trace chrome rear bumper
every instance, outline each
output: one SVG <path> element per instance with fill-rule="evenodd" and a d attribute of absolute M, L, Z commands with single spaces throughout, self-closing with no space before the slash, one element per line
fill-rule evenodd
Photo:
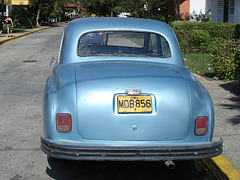
<path fill-rule="evenodd" d="M 57 144 L 47 140 L 41 137 L 41 147 L 42 151 L 51 157 L 62 159 L 77 160 L 97 160 L 120 161 L 154 161 L 177 160 L 183 160 L 200 159 L 209 158 L 217 156 L 222 153 L 222 148 L 223 140 L 221 139 L 217 142 L 212 142 L 204 144 L 198 145 L 200 144 L 194 145 L 194 144 L 183 146 L 136 146 L 132 147 L 126 146 L 77 146 Z"/>

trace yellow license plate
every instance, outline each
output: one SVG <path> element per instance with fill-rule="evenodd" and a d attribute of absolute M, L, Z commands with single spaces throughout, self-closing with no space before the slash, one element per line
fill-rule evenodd
<path fill-rule="evenodd" d="M 118 113 L 137 113 L 152 112 L 152 102 L 150 94 L 145 96 L 119 96 L 117 97 L 117 101 Z"/>

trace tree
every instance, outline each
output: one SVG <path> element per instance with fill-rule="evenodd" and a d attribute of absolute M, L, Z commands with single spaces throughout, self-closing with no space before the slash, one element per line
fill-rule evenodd
<path fill-rule="evenodd" d="M 167 19 L 168 11 L 168 0 L 116 0 L 108 0 L 110 1 L 104 0 L 90 0 L 92 1 L 86 0 L 80 0 L 81 5 L 85 8 L 92 13 L 96 14 L 99 16 L 110 16 L 111 12 L 115 15 L 125 12 L 130 13 L 132 17 L 145 18 L 147 18 L 161 20 L 165 21 Z"/>
<path fill-rule="evenodd" d="M 42 9 L 45 3 L 46 5 L 48 1 L 46 0 L 32 0 L 35 2 L 37 10 L 36 19 L 36 25 L 37 27 L 40 26 L 39 23 L 40 14 Z"/>
<path fill-rule="evenodd" d="M 56 17 L 63 13 L 64 11 L 64 0 L 55 0 L 57 1 L 53 2 L 53 9 L 50 15 L 50 16 L 55 17 Z"/>
<path fill-rule="evenodd" d="M 86 10 L 92 14 L 96 14 L 98 16 L 111 16 L 111 11 L 112 13 L 113 8 L 118 2 L 118 0 L 90 0 L 92 1 L 86 0 L 81 0 L 77 1 L 85 8 L 88 9 Z"/>
<path fill-rule="evenodd" d="M 35 9 L 32 5 L 31 7 L 29 6 L 23 7 L 25 6 L 14 6 L 12 7 L 11 16 L 13 20 L 13 23 L 15 27 L 26 28 L 34 28 L 35 26 L 34 22 L 35 14 Z"/>
<path fill-rule="evenodd" d="M 65 0 L 32 0 L 35 2 L 37 11 L 36 12 L 36 26 L 39 26 L 39 20 L 41 16 L 41 19 L 45 19 L 50 16 L 51 16 L 55 17 L 64 12 L 64 5 L 69 1 Z"/>
<path fill-rule="evenodd" d="M 128 12 L 133 16 L 131 17 L 146 18 L 153 19 L 157 20 L 166 21 L 168 16 L 168 0 L 133 0 L 125 1 L 123 0 L 118 2 L 120 7 L 122 7 L 122 12 Z M 119 7 L 117 8 L 120 9 Z"/>
<path fill-rule="evenodd" d="M 180 0 L 172 0 L 174 5 L 174 20 L 180 20 Z"/>

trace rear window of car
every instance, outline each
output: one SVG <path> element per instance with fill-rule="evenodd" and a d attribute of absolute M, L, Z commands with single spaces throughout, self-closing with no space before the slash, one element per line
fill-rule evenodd
<path fill-rule="evenodd" d="M 78 46 L 78 55 L 81 56 L 132 56 L 155 57 L 170 57 L 171 55 L 169 46 L 167 41 L 163 37 L 158 34 L 145 32 L 133 32 L 117 31 L 110 31 L 104 32 L 101 31 L 97 32 L 93 32 L 85 34 L 80 38 Z"/>

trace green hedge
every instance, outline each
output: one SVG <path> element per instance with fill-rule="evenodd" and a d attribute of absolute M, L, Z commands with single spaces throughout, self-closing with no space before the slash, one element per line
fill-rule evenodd
<path fill-rule="evenodd" d="M 240 80 L 240 39 L 239 41 L 240 33 L 240 25 L 225 23 L 200 22 L 190 22 L 182 21 L 180 22 L 174 22 L 171 24 L 175 32 L 179 42 L 179 44 L 183 53 L 204 53 L 211 54 L 212 64 L 216 74 L 220 79 L 227 80 Z"/>
<path fill-rule="evenodd" d="M 230 39 L 239 39 L 240 33 L 240 25 L 233 24 L 227 23 L 222 23 L 202 22 L 176 21 L 171 24 L 175 32 L 179 42 L 179 44 L 181 48 L 184 53 L 194 52 L 209 53 L 212 51 L 213 42 L 223 39 L 227 40 Z"/>
<path fill-rule="evenodd" d="M 239 80 L 240 74 L 240 40 L 236 41 L 237 40 L 222 40 L 221 42 L 217 42 L 219 43 L 214 47 L 212 55 L 212 65 L 214 69 L 216 74 L 220 79 L 229 80 Z"/>
<path fill-rule="evenodd" d="M 208 52 L 210 48 L 211 43 L 211 39 L 212 39 L 208 31 L 199 29 L 200 30 L 193 30 L 189 32 L 189 46 L 193 52 Z"/>

